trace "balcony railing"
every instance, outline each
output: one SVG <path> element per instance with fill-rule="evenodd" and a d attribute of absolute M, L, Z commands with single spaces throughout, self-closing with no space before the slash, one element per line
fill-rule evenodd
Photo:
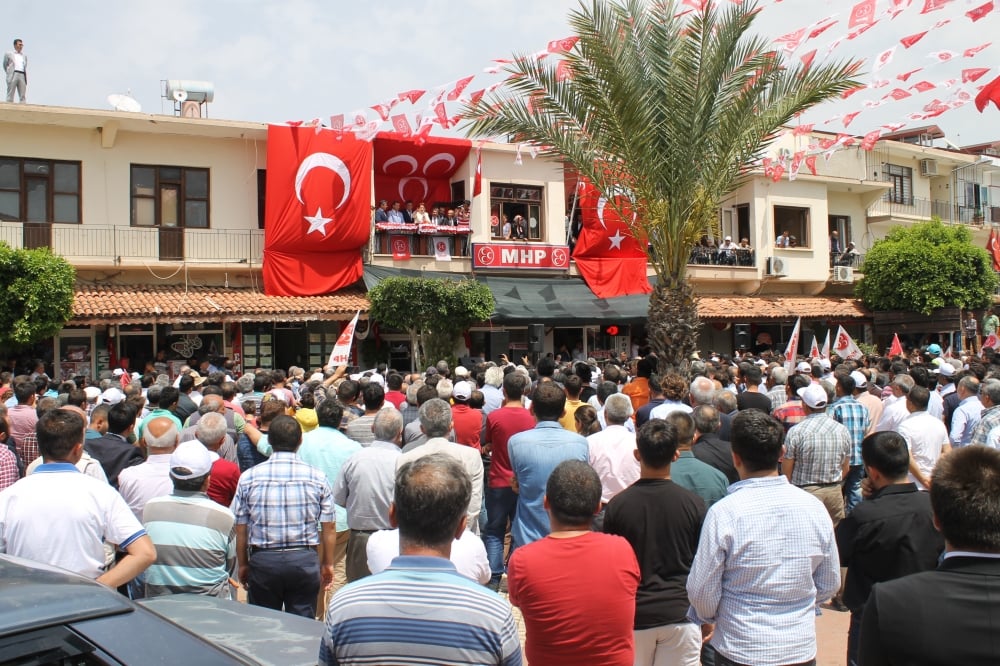
<path fill-rule="evenodd" d="M 0 240 L 15 248 L 49 247 L 56 253 L 71 261 L 104 258 L 119 263 L 133 261 L 183 261 L 195 263 L 260 263 L 263 255 L 263 229 L 194 229 L 58 224 L 26 224 L 5 222 L 0 224 Z"/>
<path fill-rule="evenodd" d="M 856 269 L 861 267 L 864 262 L 865 255 L 858 253 L 850 253 L 830 252 L 830 267 L 841 266 L 848 266 Z"/>
<path fill-rule="evenodd" d="M 944 201 L 915 198 L 893 198 L 888 195 L 870 206 L 867 213 L 868 217 L 906 216 L 921 219 L 929 219 L 936 216 L 945 222 L 953 222 L 967 224 L 982 224 L 987 217 L 991 222 L 1000 223 L 1000 207 L 978 207 Z"/>
<path fill-rule="evenodd" d="M 688 265 L 708 265 L 742 267 L 755 267 L 755 252 L 751 250 L 740 249 L 725 251 L 712 247 L 695 246 L 692 250 L 688 261 Z"/>

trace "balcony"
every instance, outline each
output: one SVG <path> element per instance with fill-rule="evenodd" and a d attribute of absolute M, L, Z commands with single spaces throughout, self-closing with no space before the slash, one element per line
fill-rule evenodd
<path fill-rule="evenodd" d="M 953 204 L 947 201 L 912 198 L 894 200 L 887 195 L 868 208 L 867 215 L 870 221 L 874 219 L 901 218 L 919 221 L 928 220 L 935 216 L 939 217 L 942 221 L 966 224 L 983 224 L 986 218 L 995 223 L 1000 223 L 1000 206 L 977 207 L 965 205 L 960 202 Z"/>
<path fill-rule="evenodd" d="M 72 263 L 111 263 L 116 265 L 159 261 L 210 264 L 260 264 L 262 260 L 264 232 L 258 229 L 194 229 L 58 224 L 39 224 L 3 222 L 0 226 L 0 240 L 15 248 L 29 248 L 48 247 Z"/>
<path fill-rule="evenodd" d="M 751 250 L 738 249 L 728 252 L 720 251 L 714 247 L 695 246 L 692 250 L 688 261 L 689 265 L 701 266 L 706 265 L 751 268 L 755 267 L 755 252 Z"/>

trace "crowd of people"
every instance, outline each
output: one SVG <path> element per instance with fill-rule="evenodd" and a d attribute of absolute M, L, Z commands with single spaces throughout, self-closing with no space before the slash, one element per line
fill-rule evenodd
<path fill-rule="evenodd" d="M 249 603 L 325 621 L 319 663 L 485 663 L 758 665 L 815 664 L 817 612 L 849 612 L 848 664 L 996 663 L 990 594 L 1000 568 L 1000 358 L 953 360 L 932 345 L 906 358 L 802 359 L 788 368 L 779 356 L 693 359 L 685 375 L 660 369 L 654 355 L 603 364 L 540 358 L 536 365 L 483 362 L 452 368 L 444 361 L 421 372 L 322 370 L 257 371 L 234 377 L 223 367 L 184 368 L 180 375 L 107 376 L 96 387 L 50 382 L 43 372 L 1 377 L 0 551 L 68 569 L 137 598 L 187 592 L 232 599 L 244 587 Z M 511 604 L 520 610 L 526 632 L 523 653 Z"/>

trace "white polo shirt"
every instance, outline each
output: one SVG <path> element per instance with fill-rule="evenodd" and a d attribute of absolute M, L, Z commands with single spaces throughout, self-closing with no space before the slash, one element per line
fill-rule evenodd
<path fill-rule="evenodd" d="M 481 538 L 473 534 L 468 530 L 464 530 L 460 538 L 453 540 L 450 559 L 460 574 L 481 584 L 485 584 L 489 581 L 491 574 L 484 543 Z M 400 555 L 399 540 L 399 529 L 376 531 L 370 535 L 366 548 L 368 566 L 372 574 L 379 573 L 389 567 L 393 559 Z"/>
<path fill-rule="evenodd" d="M 80 472 L 74 465 L 67 463 L 49 463 L 38 466 L 33 474 L 22 479 L 0 493 L 0 552 L 63 568 L 93 579 L 102 575 L 105 564 L 104 541 L 116 544 L 125 549 L 137 539 L 145 535 L 145 531 L 124 500 L 112 487 Z"/>
<path fill-rule="evenodd" d="M 897 426 L 896 432 L 903 437 L 906 441 L 913 459 L 922 473 L 929 478 L 941 455 L 944 446 L 948 441 L 948 432 L 943 422 L 926 411 L 913 412 Z M 907 480 L 916 483 L 920 490 L 928 490 L 910 473 Z"/>

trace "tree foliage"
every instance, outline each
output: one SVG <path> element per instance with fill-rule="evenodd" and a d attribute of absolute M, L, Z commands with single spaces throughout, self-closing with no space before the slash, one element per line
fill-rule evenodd
<path fill-rule="evenodd" d="M 400 277 L 385 279 L 369 291 L 368 296 L 371 303 L 370 317 L 390 327 L 407 330 L 424 351 L 422 356 L 414 349 L 417 366 L 421 368 L 424 359 L 430 362 L 453 358 L 455 347 L 462 332 L 474 323 L 488 319 L 494 312 L 495 300 L 488 286 L 473 280 L 458 280 Z"/>
<path fill-rule="evenodd" d="M 855 291 L 869 309 L 876 310 L 904 310 L 929 314 L 935 309 L 943 307 L 979 308 L 990 304 L 999 280 L 992 269 L 991 258 L 985 249 L 973 245 L 970 230 L 961 226 L 946 226 L 937 218 L 908 228 L 896 227 L 884 239 L 878 240 L 867 254 L 862 269 L 864 274 Z"/>
<path fill-rule="evenodd" d="M 75 269 L 63 258 L 52 254 L 48 248 L 34 249 L 13 249 L 5 243 L 0 242 L 0 330 L 0 348 L 19 349 L 54 335 L 60 331 L 72 315 L 72 304 L 74 295 Z"/>
<path fill-rule="evenodd" d="M 759 9 L 755 2 L 729 3 L 708 0 L 701 11 L 690 12 L 675 1 L 622 0 L 585 0 L 569 16 L 569 24 L 580 39 L 568 53 L 542 60 L 523 54 L 514 57 L 505 86 L 464 108 L 470 136 L 508 136 L 540 146 L 546 154 L 564 161 L 598 188 L 613 206 L 626 206 L 614 195 L 629 194 L 639 211 L 631 232 L 650 241 L 650 261 L 659 279 L 652 297 L 647 328 L 652 345 L 664 367 L 678 367 L 696 348 L 698 327 L 696 300 L 684 278 L 691 248 L 701 235 L 716 226 L 718 205 L 737 188 L 781 128 L 803 111 L 856 86 L 857 62 L 806 65 L 775 50 L 768 39 L 750 32 Z"/>

